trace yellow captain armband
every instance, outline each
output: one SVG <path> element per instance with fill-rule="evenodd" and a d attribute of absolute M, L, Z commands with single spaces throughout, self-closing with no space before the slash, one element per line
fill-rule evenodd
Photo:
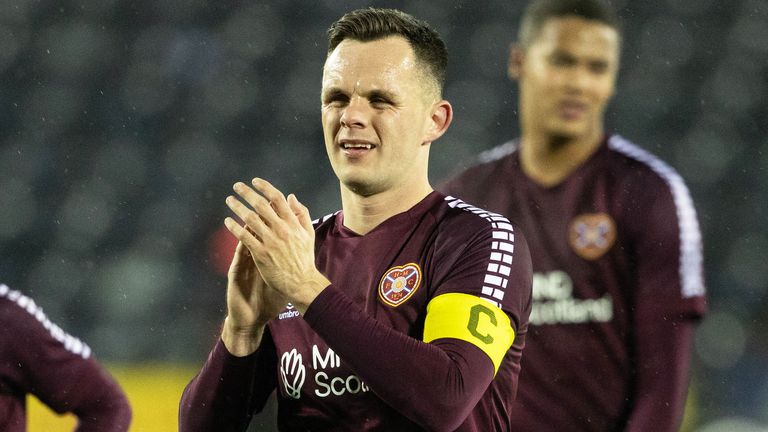
<path fill-rule="evenodd" d="M 451 293 L 438 296 L 429 302 L 425 321 L 423 341 L 428 343 L 437 339 L 446 338 L 460 339 L 476 346 L 488 355 L 494 365 L 494 373 L 498 371 L 503 357 L 512 345 L 515 335 L 508 316 L 498 307 L 479 297 L 461 293 Z"/>

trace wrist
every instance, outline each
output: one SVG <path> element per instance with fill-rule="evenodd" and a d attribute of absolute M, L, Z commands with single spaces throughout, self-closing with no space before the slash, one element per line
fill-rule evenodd
<path fill-rule="evenodd" d="M 318 271 L 304 282 L 303 287 L 297 298 L 293 299 L 293 303 L 299 312 L 303 315 L 309 306 L 320 293 L 332 283 L 321 273 Z"/>
<path fill-rule="evenodd" d="M 256 351 L 260 345 L 266 323 L 257 323 L 251 326 L 240 326 L 233 324 L 229 316 L 225 320 L 222 331 L 221 338 L 229 353 L 235 356 L 240 357 L 249 355 Z"/>

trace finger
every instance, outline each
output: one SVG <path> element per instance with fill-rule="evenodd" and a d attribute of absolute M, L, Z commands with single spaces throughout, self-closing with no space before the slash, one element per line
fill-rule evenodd
<path fill-rule="evenodd" d="M 233 185 L 233 189 L 245 202 L 249 204 L 255 213 L 270 227 L 274 226 L 281 219 L 279 217 L 266 198 L 244 183 L 238 182 Z"/>
<path fill-rule="evenodd" d="M 244 263 L 248 262 L 248 261 L 252 262 L 248 248 L 239 240 L 236 248 L 229 268 L 229 272 L 232 273 L 236 272 L 239 267 Z"/>
<path fill-rule="evenodd" d="M 302 227 L 306 230 L 313 230 L 314 228 L 312 225 L 312 220 L 308 210 L 304 205 L 300 203 L 294 194 L 290 194 L 287 200 L 288 204 Z"/>
<path fill-rule="evenodd" d="M 226 199 L 226 203 L 233 213 L 239 217 L 253 233 L 256 236 L 262 239 L 267 228 L 261 216 L 247 207 L 241 202 L 233 196 L 228 196 Z"/>
<path fill-rule="evenodd" d="M 255 189 L 263 194 L 268 200 L 274 210 L 279 217 L 284 220 L 291 220 L 293 213 L 289 207 L 283 193 L 267 181 L 259 178 L 253 178 L 252 183 Z"/>
<path fill-rule="evenodd" d="M 252 254 L 261 248 L 261 243 L 259 238 L 252 234 L 243 226 L 239 224 L 233 219 L 231 217 L 227 217 L 224 222 L 227 229 L 249 250 L 250 254 Z"/>
<path fill-rule="evenodd" d="M 254 235 L 255 235 L 255 231 L 252 230 L 249 226 L 245 225 L 246 230 L 250 233 Z"/>
<path fill-rule="evenodd" d="M 256 274 L 260 274 L 256 266 L 251 252 L 247 246 L 239 240 L 238 242 L 230 268 L 230 272 L 246 269 Z M 244 229 L 248 230 L 247 225 Z"/>
<path fill-rule="evenodd" d="M 248 249 L 242 242 L 238 241 L 235 251 L 234 257 L 233 259 L 251 258 L 250 257 L 250 252 Z"/>

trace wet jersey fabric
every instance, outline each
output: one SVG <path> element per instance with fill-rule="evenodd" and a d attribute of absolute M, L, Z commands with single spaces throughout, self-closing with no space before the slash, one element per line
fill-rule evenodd
<path fill-rule="evenodd" d="M 702 268 L 701 237 L 694 207 L 682 178 L 670 167 L 656 157 L 619 136 L 608 136 L 591 158 L 556 186 L 545 187 L 530 180 L 521 169 L 517 140 L 481 154 L 479 163 L 449 181 L 440 189 L 473 204 L 507 216 L 523 229 L 530 248 L 534 272 L 533 303 L 517 401 L 512 411 L 514 431 L 625 431 L 632 410 L 641 370 L 665 365 L 647 365 L 642 357 L 658 343 L 675 336 L 650 333 L 659 320 L 684 323 L 700 319 L 706 308 Z"/>
<path fill-rule="evenodd" d="M 316 221 L 316 265 L 333 283 L 320 294 L 302 316 L 290 305 L 269 324 L 260 349 L 243 359 L 229 355 L 219 340 L 199 376 L 186 388 L 180 414 L 182 430 L 202 430 L 202 425 L 239 424 L 231 430 L 243 430 L 252 412 L 260 410 L 271 391 L 277 390 L 279 430 L 419 431 L 433 429 L 468 431 L 508 430 L 510 402 L 514 399 L 531 304 L 531 275 L 529 250 L 521 232 L 504 217 L 467 205 L 462 201 L 434 192 L 410 210 L 392 217 L 365 235 L 358 235 L 344 227 L 342 211 Z M 200 411 L 202 404 L 215 407 Z M 230 403 L 238 399 L 237 409 Z"/>
<path fill-rule="evenodd" d="M 53 410 L 59 413 L 72 412 L 79 417 L 78 432 L 97 431 L 127 431 L 130 422 L 131 413 L 124 395 L 117 384 L 94 359 L 90 348 L 85 343 L 63 331 L 60 327 L 50 321 L 41 308 L 29 297 L 0 283 L 0 431 L 9 432 L 26 431 L 26 396 L 31 393 Z"/>

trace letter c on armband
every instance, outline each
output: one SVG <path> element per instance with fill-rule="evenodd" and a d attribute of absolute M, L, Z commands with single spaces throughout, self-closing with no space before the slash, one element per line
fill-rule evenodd
<path fill-rule="evenodd" d="M 470 308 L 470 317 L 467 328 L 472 335 L 481 341 L 486 344 L 491 344 L 494 340 L 493 336 L 489 333 L 485 334 L 481 334 L 478 329 L 480 322 L 480 315 L 483 314 L 489 317 L 491 323 L 495 328 L 497 325 L 497 320 L 495 314 L 488 308 L 480 304 L 476 304 Z"/>

